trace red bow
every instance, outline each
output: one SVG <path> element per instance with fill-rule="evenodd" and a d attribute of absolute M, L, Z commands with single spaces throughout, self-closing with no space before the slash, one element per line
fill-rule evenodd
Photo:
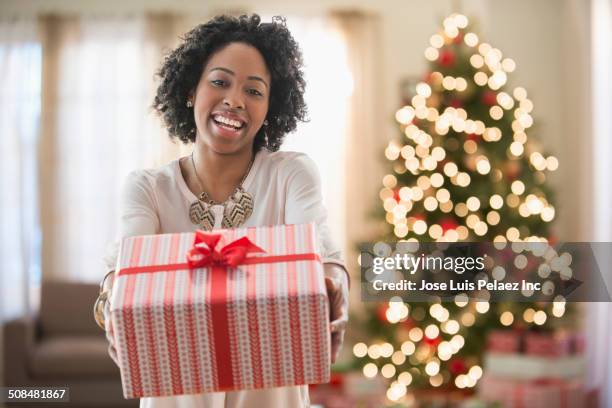
<path fill-rule="evenodd" d="M 199 230 L 195 234 L 194 243 L 192 247 L 187 253 L 187 262 L 190 268 L 198 268 L 210 265 L 234 267 L 242 263 L 248 253 L 264 253 L 265 251 L 251 242 L 247 237 L 243 237 L 230 243 L 219 250 L 215 249 L 221 237 L 221 234 L 209 234 Z"/>

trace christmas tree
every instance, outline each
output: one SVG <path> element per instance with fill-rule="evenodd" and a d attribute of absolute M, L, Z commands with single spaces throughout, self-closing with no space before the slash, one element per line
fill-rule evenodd
<path fill-rule="evenodd" d="M 425 56 L 429 63 L 429 71 L 414 88 L 414 93 L 395 114 L 402 135 L 388 144 L 384 154 L 391 163 L 392 172 L 384 177 L 380 197 L 388 230 L 386 241 L 494 242 L 500 248 L 532 242 L 552 242 L 551 223 L 555 217 L 552 192 L 547 185 L 547 172 L 557 170 L 558 162 L 554 156 L 544 154 L 533 133 L 533 104 L 522 86 L 510 89 L 507 83 L 508 75 L 515 70 L 515 62 L 471 32 L 466 16 L 454 14 L 444 20 L 442 29 L 431 37 Z M 467 389 L 475 387 L 483 372 L 480 357 L 484 348 L 486 333 L 495 328 L 550 328 L 567 319 L 565 302 L 562 298 L 550 303 L 497 303 L 471 300 L 466 296 L 457 296 L 453 302 L 437 303 L 407 303 L 396 301 L 370 307 L 367 328 L 373 339 L 355 344 L 353 351 L 366 377 L 383 376 L 390 382 L 386 398 L 399 402 L 413 387 L 445 387 Z M 503 279 L 504 269 L 493 269 L 493 277 Z"/>

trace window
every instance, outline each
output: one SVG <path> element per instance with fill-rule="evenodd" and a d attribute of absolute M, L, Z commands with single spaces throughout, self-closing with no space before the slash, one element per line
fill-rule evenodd
<path fill-rule="evenodd" d="M 321 175 L 323 199 L 328 210 L 328 221 L 334 237 L 341 248 L 346 245 L 344 213 L 346 204 L 345 177 L 346 126 L 348 105 L 353 86 L 352 76 L 348 65 L 346 44 L 333 24 L 324 18 L 302 18 L 289 16 L 287 20 L 288 27 L 302 49 L 305 66 L 305 76 L 307 83 L 305 97 L 309 111 L 310 122 L 299 124 L 297 133 L 288 135 L 281 150 L 305 152 L 316 163 Z"/>
<path fill-rule="evenodd" d="M 40 120 L 41 90 L 41 62 L 42 54 L 41 45 L 37 38 L 37 27 L 35 21 L 27 20 L 0 21 L 0 189 L 2 198 L 0 204 L 0 320 L 5 320 L 22 314 L 28 310 L 28 299 L 34 299 L 29 293 L 31 287 L 37 288 L 41 278 L 40 261 L 40 231 L 38 223 L 37 193 L 38 189 L 37 172 L 37 148 Z"/>

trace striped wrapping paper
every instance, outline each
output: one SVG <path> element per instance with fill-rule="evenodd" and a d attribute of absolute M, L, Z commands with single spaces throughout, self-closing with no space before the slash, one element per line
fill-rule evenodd
<path fill-rule="evenodd" d="M 212 266 L 190 269 L 186 265 L 186 253 L 194 243 L 195 233 L 184 233 L 132 237 L 122 240 L 110 309 L 125 398 L 164 396 L 321 383 L 329 381 L 330 356 L 329 309 L 322 265 L 316 254 L 316 259 L 240 265 L 236 267 Z M 248 256 L 263 257 L 316 253 L 314 224 L 305 224 L 212 231 L 222 236 L 217 249 L 245 235 L 266 253 Z"/>

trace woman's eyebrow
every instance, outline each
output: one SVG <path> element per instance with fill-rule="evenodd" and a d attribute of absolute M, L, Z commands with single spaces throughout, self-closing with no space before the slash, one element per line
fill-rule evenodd
<path fill-rule="evenodd" d="M 210 69 L 209 72 L 216 71 L 214 70 L 219 70 L 227 73 L 231 75 L 235 75 L 235 74 L 232 70 L 222 67 L 216 67 Z M 263 78 L 256 76 L 248 76 L 247 79 L 252 80 L 254 80 L 262 82 L 265 86 L 269 88 L 269 87 L 267 83 Z"/>

